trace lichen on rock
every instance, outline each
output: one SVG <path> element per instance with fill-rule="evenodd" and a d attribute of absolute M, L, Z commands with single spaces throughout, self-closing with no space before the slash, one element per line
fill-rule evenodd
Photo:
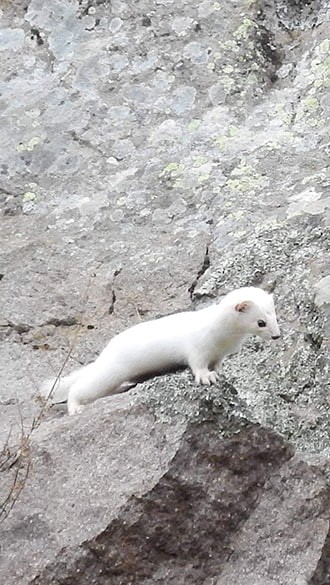
<path fill-rule="evenodd" d="M 0 6 L 1 123 L 0 128 L 1 289 L 0 496 L 1 535 L 0 572 L 7 585 L 188 583 L 202 585 L 326 585 L 329 581 L 328 491 L 329 487 L 329 225 L 328 122 L 329 50 L 327 1 L 249 0 L 228 3 L 211 0 L 104 1 L 94 0 L 4 0 Z M 228 290 L 245 285 L 262 286 L 274 293 L 283 338 L 271 344 L 250 338 L 240 354 L 226 359 L 220 383 L 210 388 L 195 385 L 189 371 L 150 380 L 125 394 L 98 401 L 76 417 L 66 417 L 65 408 L 49 408 L 37 399 L 40 381 L 94 360 L 111 336 L 140 321 L 218 301 Z"/>

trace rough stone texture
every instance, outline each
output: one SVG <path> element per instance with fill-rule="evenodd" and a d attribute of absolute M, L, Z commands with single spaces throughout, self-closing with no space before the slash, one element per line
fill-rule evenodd
<path fill-rule="evenodd" d="M 330 335 L 328 130 L 330 53 L 328 1 L 241 0 L 237 2 L 157 0 L 153 1 L 1 0 L 0 5 L 0 203 L 1 211 L 0 292 L 1 389 L 0 393 L 1 497 L 6 512 L 15 504 L 1 526 L 1 576 L 6 583 L 115 583 L 179 583 L 273 585 L 327 585 L 330 581 L 327 486 L 329 475 L 329 339 Z M 213 389 L 195 388 L 189 372 L 148 382 L 126 395 L 94 404 L 80 417 L 68 420 L 61 410 L 43 412 L 38 429 L 30 433 L 33 418 L 41 413 L 36 393 L 39 382 L 54 373 L 92 360 L 112 334 L 140 320 L 211 302 L 235 286 L 256 284 L 274 290 L 284 339 L 274 345 L 250 341 L 239 356 L 225 360 L 224 379 Z"/>
<path fill-rule="evenodd" d="M 207 400 L 187 382 L 180 387 L 191 402 L 185 406 L 189 416 L 183 417 L 179 412 L 167 423 L 161 413 L 161 395 L 156 409 L 148 407 L 137 397 L 133 401 L 128 395 L 104 400 L 102 410 L 96 403 L 80 417 L 45 422 L 35 433 L 31 453 L 33 470 L 19 501 L 8 518 L 2 536 L 3 556 L 1 560 L 7 583 L 107 584 L 150 583 L 235 583 L 243 573 L 247 582 L 293 584 L 310 576 L 317 565 L 327 530 L 327 494 L 324 478 L 319 466 L 293 455 L 293 448 L 280 436 L 246 420 L 240 412 L 240 402 L 225 383 L 221 386 L 222 400 Z M 56 501 L 56 514 L 51 503 Z M 20 550 L 20 561 L 15 559 Z"/>

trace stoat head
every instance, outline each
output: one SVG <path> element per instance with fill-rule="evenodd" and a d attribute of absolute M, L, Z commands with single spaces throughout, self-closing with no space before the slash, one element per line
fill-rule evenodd
<path fill-rule="evenodd" d="M 235 313 L 235 321 L 237 328 L 249 335 L 257 335 L 264 339 L 278 339 L 280 336 L 280 330 L 277 321 L 274 303 L 273 296 L 262 290 L 254 287 L 246 287 L 229 293 L 228 297 L 231 297 L 231 306 Z"/>

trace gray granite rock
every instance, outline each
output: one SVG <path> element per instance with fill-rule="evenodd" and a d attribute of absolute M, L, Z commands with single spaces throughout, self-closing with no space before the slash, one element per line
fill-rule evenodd
<path fill-rule="evenodd" d="M 45 422 L 35 432 L 29 455 L 33 462 L 33 468 L 19 501 L 6 521 L 2 535 L 2 566 L 7 583 L 59 583 L 180 583 L 234 583 L 244 575 L 248 582 L 295 583 L 310 576 L 316 567 L 327 531 L 327 503 L 325 479 L 318 464 L 293 455 L 293 447 L 279 435 L 245 419 L 239 400 L 225 382 L 220 388 L 222 396 L 206 397 L 202 391 L 197 392 L 188 380 L 176 386 L 177 402 L 181 402 L 181 411 L 172 409 L 170 422 L 164 414 L 167 404 L 159 398 L 156 408 L 151 408 L 137 395 L 134 400 L 127 395 L 100 401 L 84 411 L 82 416 Z M 158 392 L 170 391 L 163 378 L 158 384 Z"/>
<path fill-rule="evenodd" d="M 105 2 L 85 0 L 5 0 L 0 3 L 0 206 L 1 378 L 0 405 L 1 579 L 7 583 L 144 583 L 227 585 L 243 582 L 252 585 L 328 585 L 330 572 L 326 500 L 329 472 L 329 204 L 328 139 L 329 117 L 329 2 L 241 0 L 235 3 L 151 0 Z M 38 384 L 45 378 L 92 361 L 111 336 L 138 321 L 213 302 L 229 290 L 248 283 L 274 290 L 283 336 L 275 345 L 250 340 L 240 355 L 226 360 L 222 382 L 213 389 L 196 388 L 188 373 L 152 380 L 123 396 L 94 403 L 80 417 L 68 419 L 63 410 L 43 409 L 37 399 Z"/>

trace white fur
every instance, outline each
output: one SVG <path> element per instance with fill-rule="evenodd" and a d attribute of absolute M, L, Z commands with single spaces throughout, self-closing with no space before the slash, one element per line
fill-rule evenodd
<path fill-rule="evenodd" d="M 280 335 L 272 296 L 259 288 L 247 287 L 234 290 L 223 298 L 220 303 L 194 312 L 184 312 L 141 323 L 126 330 L 113 338 L 94 362 L 59 380 L 54 387 L 53 402 L 62 402 L 67 398 L 69 415 L 80 411 L 82 406 L 104 396 L 125 391 L 141 380 L 166 371 L 172 371 L 181 367 L 190 367 L 197 383 L 208 384 L 215 383 L 224 357 L 238 351 L 243 341 L 250 335 L 258 335 L 266 340 Z M 42 392 L 50 391 L 56 380 L 50 380 L 45 383 Z M 257 322 L 261 320 L 266 321 L 266 327 L 260 327 Z"/>

